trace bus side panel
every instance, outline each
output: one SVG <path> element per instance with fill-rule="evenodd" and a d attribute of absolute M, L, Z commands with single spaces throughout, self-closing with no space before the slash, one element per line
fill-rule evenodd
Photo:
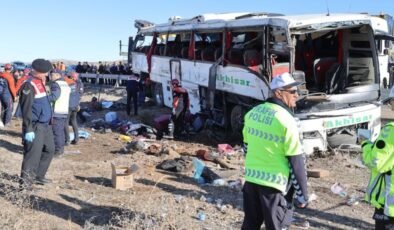
<path fill-rule="evenodd" d="M 148 67 L 146 55 L 143 53 L 133 52 L 132 55 L 132 68 L 134 73 L 139 74 L 142 72 L 148 73 Z"/>
<path fill-rule="evenodd" d="M 268 96 L 269 89 L 267 84 L 254 73 L 247 69 L 246 67 L 242 68 L 228 65 L 224 67 L 219 65 L 216 81 L 216 88 L 230 93 L 234 93 L 245 96 L 253 98 L 259 100 L 265 100 Z"/>

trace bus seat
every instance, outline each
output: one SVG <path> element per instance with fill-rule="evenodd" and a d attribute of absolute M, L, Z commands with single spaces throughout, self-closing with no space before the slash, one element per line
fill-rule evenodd
<path fill-rule="evenodd" d="M 256 50 L 252 49 L 250 50 L 246 50 L 243 55 L 244 64 L 247 66 L 256 66 L 260 64 L 261 64 L 261 56 L 259 52 Z"/>
<path fill-rule="evenodd" d="M 287 62 L 282 62 L 284 63 L 277 63 L 273 65 L 272 66 L 272 77 L 275 77 L 282 74 L 286 72 L 289 72 L 289 65 L 291 65 Z"/>
<path fill-rule="evenodd" d="M 326 73 L 330 68 L 333 64 L 337 63 L 337 61 L 335 57 L 326 57 L 324 58 L 319 58 L 314 61 L 313 65 L 313 69 L 314 79 L 316 84 L 320 89 L 326 82 L 326 78 L 325 80 Z"/>
<path fill-rule="evenodd" d="M 204 48 L 201 52 L 201 60 L 206 61 L 214 61 L 214 53 L 215 49 L 212 47 L 208 47 Z"/>
<path fill-rule="evenodd" d="M 163 46 L 162 44 L 157 44 L 154 49 L 154 55 L 161 55 L 161 50 Z"/>
<path fill-rule="evenodd" d="M 242 49 L 232 48 L 229 51 L 228 56 L 228 60 L 230 64 L 244 65 L 243 64 L 243 51 Z"/>
<path fill-rule="evenodd" d="M 181 52 L 181 57 L 187 59 L 188 57 L 188 51 L 189 47 L 182 47 Z"/>

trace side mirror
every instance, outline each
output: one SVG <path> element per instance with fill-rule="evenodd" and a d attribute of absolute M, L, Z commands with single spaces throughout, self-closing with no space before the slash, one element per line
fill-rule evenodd
<path fill-rule="evenodd" d="M 292 75 L 295 81 L 300 82 L 306 83 L 305 82 L 305 73 L 302 71 L 297 70 L 295 71 L 294 71 Z"/>
<path fill-rule="evenodd" d="M 304 83 L 302 85 L 298 86 L 299 95 L 301 96 L 308 95 L 308 90 L 306 89 L 305 82 L 305 73 L 303 71 L 295 70 L 292 75 L 295 81 Z"/>

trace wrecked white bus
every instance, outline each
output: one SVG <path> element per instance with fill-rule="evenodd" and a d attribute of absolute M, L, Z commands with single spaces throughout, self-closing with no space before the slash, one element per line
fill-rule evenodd
<path fill-rule="evenodd" d="M 232 14 L 212 14 L 200 15 L 190 19 L 172 18 L 166 23 L 156 25 L 147 21 L 135 20 L 138 32 L 130 46 L 129 58 L 133 73 L 150 79 L 153 83 L 153 92 L 156 103 L 171 107 L 172 99 L 170 84 L 171 79 L 177 78 L 188 91 L 190 99 L 190 112 L 195 113 L 209 111 L 215 121 L 224 127 L 230 127 L 235 134 L 242 129 L 244 114 L 255 105 L 267 99 L 270 93 L 269 82 L 280 73 L 289 72 L 298 80 L 307 82 L 299 89 L 300 99 L 294 112 L 299 122 L 299 127 L 306 154 L 340 145 L 356 143 L 358 127 L 370 130 L 374 140 L 380 129 L 380 106 L 378 102 L 380 95 L 380 78 L 378 57 L 371 20 L 371 16 L 359 14 L 281 16 L 277 14 L 263 13 L 234 13 Z"/>

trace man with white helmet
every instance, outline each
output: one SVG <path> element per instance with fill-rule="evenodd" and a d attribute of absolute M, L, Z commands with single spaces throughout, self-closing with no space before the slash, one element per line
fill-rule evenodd
<path fill-rule="evenodd" d="M 370 179 L 366 190 L 365 199 L 375 207 L 375 211 L 373 218 L 375 221 L 375 229 L 394 229 L 394 150 L 394 122 L 389 122 L 383 126 L 377 139 L 373 142 L 367 140 L 362 142 L 362 148 L 363 152 L 362 156 L 364 164 L 370 169 Z M 394 111 L 394 85 L 391 89 L 389 96 L 389 102 L 393 111 Z"/>
<path fill-rule="evenodd" d="M 266 229 L 273 230 L 287 228 L 290 224 L 292 216 L 292 206 L 293 192 L 289 192 L 290 189 L 294 189 L 300 208 L 305 208 L 308 202 L 307 182 L 304 155 L 300 140 L 298 128 L 292 110 L 296 105 L 296 101 L 298 97 L 298 91 L 297 86 L 304 83 L 295 81 L 289 73 L 285 73 L 274 77 L 270 85 L 272 92 L 272 96 L 264 102 L 254 107 L 245 115 L 243 133 L 243 139 L 246 152 L 245 167 L 245 184 L 243 188 L 244 208 L 245 215 L 242 230 L 253 229 L 259 229 L 264 221 Z"/>

